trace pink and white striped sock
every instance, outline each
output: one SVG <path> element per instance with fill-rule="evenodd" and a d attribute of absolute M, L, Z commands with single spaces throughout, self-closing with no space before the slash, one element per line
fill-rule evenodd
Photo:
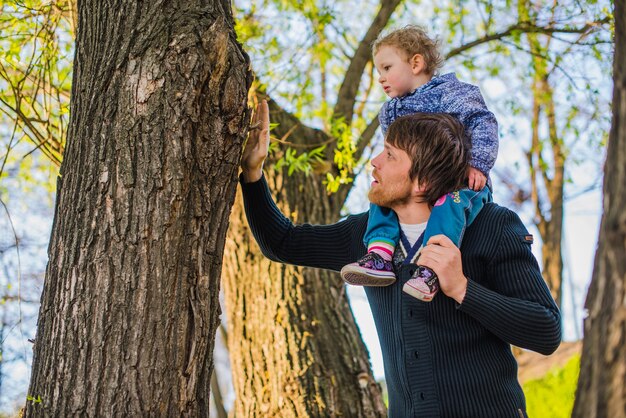
<path fill-rule="evenodd" d="M 384 259 L 388 261 L 392 261 L 392 256 L 395 249 L 395 246 L 385 241 L 370 241 L 368 247 L 368 252 L 374 252 L 380 255 Z"/>

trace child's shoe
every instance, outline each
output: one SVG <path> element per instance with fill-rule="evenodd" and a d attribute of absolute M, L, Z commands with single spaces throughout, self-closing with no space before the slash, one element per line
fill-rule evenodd
<path fill-rule="evenodd" d="M 396 280 L 395 274 L 393 270 L 391 261 L 386 260 L 380 255 L 374 252 L 370 252 L 356 262 L 349 264 L 343 267 L 341 271 L 341 276 L 346 283 L 354 285 L 371 286 L 387 286 L 393 284 Z"/>
<path fill-rule="evenodd" d="M 430 268 L 422 266 L 417 266 L 417 270 L 409 280 L 404 284 L 403 289 L 404 292 L 416 298 L 425 302 L 430 302 L 439 290 L 439 284 L 437 276 Z"/>

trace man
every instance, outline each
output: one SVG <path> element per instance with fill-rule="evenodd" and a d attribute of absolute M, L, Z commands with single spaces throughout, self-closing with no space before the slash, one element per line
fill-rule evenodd
<path fill-rule="evenodd" d="M 543 279 L 530 247 L 532 239 L 515 213 L 492 203 L 487 204 L 466 231 L 460 251 L 446 236 L 433 236 L 419 254 L 420 263 L 432 269 L 439 277 L 441 292 L 429 304 L 402 293 L 402 287 L 417 268 L 415 261 L 422 233 L 438 196 L 456 189 L 465 179 L 468 155 L 467 144 L 460 124 L 448 114 L 417 114 L 397 119 L 389 128 L 383 152 L 372 160 L 374 180 L 369 195 L 371 201 L 395 210 L 401 227 L 402 243 L 396 249 L 392 263 L 398 280 L 390 286 L 366 288 L 382 349 L 389 402 L 389 417 L 526 417 L 524 396 L 517 379 L 517 364 L 511 353 L 510 344 L 549 355 L 558 347 L 561 337 L 560 313 Z M 275 261 L 338 271 L 346 264 L 362 257 L 367 252 L 362 240 L 367 223 L 368 213 L 352 216 L 336 224 L 294 226 L 275 206 L 262 172 L 269 145 L 269 112 L 266 102 L 259 104 L 255 118 L 258 128 L 252 130 L 242 158 L 241 181 L 246 212 L 251 229 L 264 254 Z"/>

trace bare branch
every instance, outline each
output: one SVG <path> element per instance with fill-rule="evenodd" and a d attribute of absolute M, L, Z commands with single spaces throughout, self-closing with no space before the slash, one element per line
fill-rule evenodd
<path fill-rule="evenodd" d="M 25 125 L 34 137 L 34 138 L 25 131 L 25 133 L 32 142 L 36 145 L 36 149 L 41 149 L 42 151 L 55 165 L 60 166 L 62 153 L 54 150 L 63 150 L 61 144 L 56 144 L 39 131 L 30 118 L 27 117 L 19 108 L 15 108 L 1 98 L 0 99 L 0 103 L 10 110 L 13 114 L 10 113 L 0 106 L 0 110 L 9 116 L 16 116 L 16 124 L 20 122 Z M 32 151 L 27 154 L 28 156 Z"/>
<path fill-rule="evenodd" d="M 363 132 L 360 137 L 356 142 L 356 151 L 354 155 L 361 156 L 365 148 L 370 144 L 373 137 L 374 137 L 375 133 L 379 126 L 379 119 L 377 114 Z"/>
<path fill-rule="evenodd" d="M 274 100 L 267 96 L 268 103 L 270 111 L 270 120 L 274 123 L 278 124 L 273 131 L 278 137 L 287 137 L 291 138 L 290 145 L 298 147 L 299 146 L 314 147 L 322 145 L 326 143 L 332 142 L 333 138 L 322 130 L 309 127 L 304 124 L 295 116 L 283 108 Z"/>
<path fill-rule="evenodd" d="M 365 148 L 369 145 L 377 130 L 379 126 L 379 119 L 377 114 L 373 119 L 368 125 L 359 138 L 356 142 L 356 149 L 354 155 L 357 160 L 363 155 Z M 339 197 L 340 201 L 345 201 L 346 198 L 352 187 L 352 185 L 342 185 L 337 192 L 337 196 Z M 353 176 L 356 177 L 356 174 Z"/>
<path fill-rule="evenodd" d="M 333 120 L 343 118 L 349 126 L 352 119 L 354 106 L 356 99 L 357 93 L 366 64 L 371 58 L 371 44 L 385 27 L 394 11 L 401 2 L 401 0 L 381 0 L 379 12 L 373 20 L 368 30 L 358 46 L 345 74 L 345 77 L 339 89 L 337 101 L 333 111 Z"/>
<path fill-rule="evenodd" d="M 453 57 L 479 45 L 508 37 L 516 33 L 533 33 L 544 34 L 567 33 L 587 33 L 595 30 L 605 24 L 609 23 L 610 17 L 606 17 L 598 21 L 590 22 L 580 27 L 574 28 L 565 27 L 565 28 L 538 26 L 534 24 L 526 22 L 519 22 L 509 27 L 501 32 L 486 35 L 453 49 L 446 54 L 446 59 Z"/>

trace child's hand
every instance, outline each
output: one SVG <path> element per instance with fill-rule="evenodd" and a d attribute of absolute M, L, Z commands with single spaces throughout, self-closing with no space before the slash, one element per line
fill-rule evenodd
<path fill-rule="evenodd" d="M 473 167 L 469 167 L 468 172 L 468 179 L 469 188 L 475 191 L 480 191 L 485 187 L 487 180 L 486 176 L 479 170 Z"/>

